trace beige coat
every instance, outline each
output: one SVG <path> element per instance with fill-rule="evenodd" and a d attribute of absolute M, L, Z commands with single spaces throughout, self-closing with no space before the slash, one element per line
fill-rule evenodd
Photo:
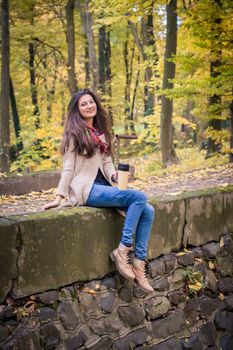
<path fill-rule="evenodd" d="M 110 178 L 116 173 L 111 157 L 101 153 L 98 149 L 94 156 L 90 158 L 76 154 L 76 151 L 71 152 L 74 148 L 73 140 L 71 137 L 69 148 L 63 157 L 63 168 L 59 184 L 56 193 L 64 197 L 68 197 L 68 204 L 73 206 L 78 205 L 85 205 L 95 179 L 99 168 L 102 172 L 104 176 L 111 185 L 115 185 Z M 106 142 L 105 135 L 98 136 L 102 140 L 100 141 Z"/>

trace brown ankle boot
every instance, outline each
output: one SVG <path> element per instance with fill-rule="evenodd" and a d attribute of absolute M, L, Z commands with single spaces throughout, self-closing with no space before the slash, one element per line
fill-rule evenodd
<path fill-rule="evenodd" d="M 115 249 L 111 254 L 110 252 L 110 257 L 113 262 L 115 262 L 117 268 L 121 275 L 125 277 L 127 279 L 133 281 L 135 278 L 135 276 L 132 270 L 132 266 L 130 263 L 130 256 L 129 256 L 131 249 L 131 247 L 128 247 L 120 243 L 117 249 Z"/>
<path fill-rule="evenodd" d="M 145 292 L 149 293 L 153 292 L 154 289 L 152 287 L 149 283 L 146 274 L 145 265 L 145 261 L 134 258 L 136 259 L 133 260 L 132 269 L 135 275 L 136 280 L 140 286 Z"/>

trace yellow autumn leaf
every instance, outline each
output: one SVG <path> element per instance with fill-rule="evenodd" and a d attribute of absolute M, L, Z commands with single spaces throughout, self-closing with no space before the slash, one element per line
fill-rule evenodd
<path fill-rule="evenodd" d="M 213 262 L 211 262 L 210 260 L 208 264 L 210 269 L 215 269 L 215 266 Z"/>
<path fill-rule="evenodd" d="M 219 293 L 218 297 L 220 300 L 224 300 L 225 298 L 224 294 L 223 293 Z"/>

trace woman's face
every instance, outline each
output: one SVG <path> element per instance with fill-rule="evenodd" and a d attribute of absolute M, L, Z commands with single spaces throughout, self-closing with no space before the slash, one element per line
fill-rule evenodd
<path fill-rule="evenodd" d="M 87 94 L 84 94 L 78 101 L 78 108 L 80 113 L 83 118 L 84 119 L 94 118 L 97 112 L 97 106 L 94 100 L 91 95 Z"/>

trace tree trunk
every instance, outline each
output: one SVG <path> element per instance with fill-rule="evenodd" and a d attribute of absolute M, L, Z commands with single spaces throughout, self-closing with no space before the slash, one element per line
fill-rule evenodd
<path fill-rule="evenodd" d="M 30 42 L 29 45 L 29 63 L 30 77 L 31 95 L 32 103 L 34 107 L 33 114 L 35 117 L 35 127 L 38 128 L 40 127 L 40 122 L 39 118 L 40 112 L 39 114 L 38 99 L 37 93 L 36 78 L 35 69 L 34 65 L 35 57 L 35 46 L 34 42 Z"/>
<path fill-rule="evenodd" d="M 1 5 L 1 53 L 2 62 L 1 67 L 1 98 L 0 103 L 1 107 L 0 120 L 0 172 L 9 172 L 9 160 L 10 138 L 9 113 L 9 101 L 10 79 L 10 67 L 9 60 L 10 56 L 9 37 L 9 4 L 8 0 L 2 0 Z"/>
<path fill-rule="evenodd" d="M 212 29 L 218 33 L 215 32 L 211 42 L 212 47 L 211 51 L 211 55 L 215 59 L 211 59 L 210 66 L 210 75 L 211 79 L 215 80 L 222 74 L 219 72 L 219 68 L 222 63 L 222 54 L 221 50 L 216 47 L 216 40 L 218 41 L 221 36 L 221 29 L 220 24 L 221 26 L 222 19 L 219 17 L 214 20 Z M 221 106 L 220 108 L 221 100 L 221 96 L 217 94 L 213 94 L 209 99 L 209 106 L 211 111 L 213 110 L 216 117 L 209 121 L 209 125 L 212 129 L 217 131 L 221 130 Z M 217 151 L 219 146 L 211 137 L 208 139 L 206 159 L 213 153 Z M 221 0 L 214 0 L 214 2 L 220 9 L 221 5 Z M 218 42 L 217 45 L 218 47 Z"/>
<path fill-rule="evenodd" d="M 75 0 L 68 0 L 65 7 L 66 15 L 67 28 L 66 32 L 66 36 L 68 55 L 67 67 L 68 73 L 68 84 L 71 95 L 77 91 L 77 83 L 75 73 L 75 40 L 74 19 L 74 12 Z"/>
<path fill-rule="evenodd" d="M 90 0 L 85 0 L 85 4 L 86 28 L 86 34 L 88 42 L 89 60 L 90 65 L 90 69 L 92 76 L 92 88 L 94 92 L 97 92 L 98 88 L 99 75 L 97 61 L 96 56 L 95 45 L 94 40 L 92 27 L 93 25 L 93 21 L 92 14 L 89 10 L 89 6 Z"/>
<path fill-rule="evenodd" d="M 104 95 L 103 99 L 106 103 L 109 114 L 111 127 L 113 126 L 113 121 L 111 101 L 112 96 L 111 81 L 111 53 L 110 36 L 110 32 L 111 31 L 107 30 L 106 26 L 104 26 L 99 29 L 99 40 L 98 44 L 99 50 L 99 89 L 102 93 Z"/>
<path fill-rule="evenodd" d="M 231 117 L 230 121 L 231 123 L 230 132 L 231 130 L 230 137 L 230 146 L 231 152 L 229 154 L 229 162 L 232 163 L 233 163 L 233 101 L 232 99 L 230 106 L 230 119 Z"/>
<path fill-rule="evenodd" d="M 147 65 L 145 69 L 144 78 L 145 83 L 144 86 L 144 114 L 145 116 L 153 114 L 154 110 L 155 100 L 155 88 L 151 86 L 150 85 L 151 80 L 154 76 L 153 67 L 158 62 L 158 58 L 156 50 L 155 41 L 153 31 L 154 33 L 153 20 L 153 14 L 151 13 L 145 18 L 147 19 L 142 19 L 142 39 L 143 47 L 146 48 L 152 48 L 153 50 L 153 57 L 148 57 L 148 56 L 145 52 L 145 57 L 144 59 L 149 61 L 151 65 Z M 153 7 L 153 1 L 152 3 L 152 9 Z"/>
<path fill-rule="evenodd" d="M 80 0 L 77 0 L 76 5 L 80 13 L 81 25 L 84 36 L 84 40 L 85 56 L 84 60 L 85 76 L 85 87 L 89 87 L 90 85 L 90 73 L 89 54 L 88 43 L 87 34 L 87 30 L 85 10 L 85 6 L 84 1 Z"/>
<path fill-rule="evenodd" d="M 112 99 L 112 95 L 111 76 L 111 49 L 110 34 L 110 30 L 107 30 L 106 37 L 106 59 L 105 57 L 106 65 L 106 93 L 109 99 L 108 108 L 109 115 L 110 119 L 111 127 L 113 127 L 113 122 L 112 103 L 111 105 Z"/>
<path fill-rule="evenodd" d="M 150 115 L 154 113 L 155 97 L 155 89 L 151 84 L 151 79 L 156 75 L 156 71 L 155 67 L 158 62 L 158 58 L 155 41 L 154 35 L 153 18 L 153 14 L 154 0 L 151 1 L 150 11 L 146 17 L 142 18 L 141 23 L 141 40 L 140 40 L 136 25 L 132 22 L 130 22 L 130 26 L 134 39 L 142 58 L 145 65 L 146 63 L 144 74 L 144 116 Z M 147 48 L 152 48 L 152 54 L 150 57 L 147 53 Z M 146 128 L 146 122 L 145 125 Z"/>
<path fill-rule="evenodd" d="M 14 91 L 13 83 L 11 77 L 10 80 L 10 95 L 11 107 L 14 124 L 15 133 L 17 142 L 17 148 L 18 152 L 23 149 L 23 143 L 21 139 L 19 142 L 20 132 L 21 130 L 19 117 L 17 107 Z"/>
<path fill-rule="evenodd" d="M 175 78 L 175 63 L 169 60 L 176 54 L 177 42 L 177 0 L 171 0 L 166 7 L 167 16 L 166 35 L 164 66 L 163 85 L 163 89 L 173 89 L 173 84 L 170 80 Z M 161 148 L 162 160 L 164 166 L 168 166 L 174 163 L 178 162 L 173 143 L 173 127 L 172 123 L 173 109 L 173 100 L 162 94 L 162 102 L 160 124 L 160 144 Z"/>
<path fill-rule="evenodd" d="M 99 28 L 98 42 L 99 54 L 99 90 L 103 93 L 101 94 L 105 94 L 106 90 L 106 46 L 106 33 L 105 26 L 103 26 Z"/>
<path fill-rule="evenodd" d="M 132 134 L 135 134 L 134 121 L 134 112 L 136 97 L 138 85 L 139 84 L 140 68 L 138 68 L 135 84 L 133 95 L 132 101 L 131 110 L 129 117 L 129 127 Z M 140 55 L 138 55 L 138 67 L 140 67 Z"/>
<path fill-rule="evenodd" d="M 124 109 L 125 115 L 125 134 L 128 134 L 129 128 L 129 123 L 130 105 L 130 73 L 129 69 L 128 44 L 128 28 L 127 31 L 127 36 L 126 40 L 124 44 L 124 52 L 125 70 L 125 75 L 126 79 L 125 84 L 125 111 Z"/>

